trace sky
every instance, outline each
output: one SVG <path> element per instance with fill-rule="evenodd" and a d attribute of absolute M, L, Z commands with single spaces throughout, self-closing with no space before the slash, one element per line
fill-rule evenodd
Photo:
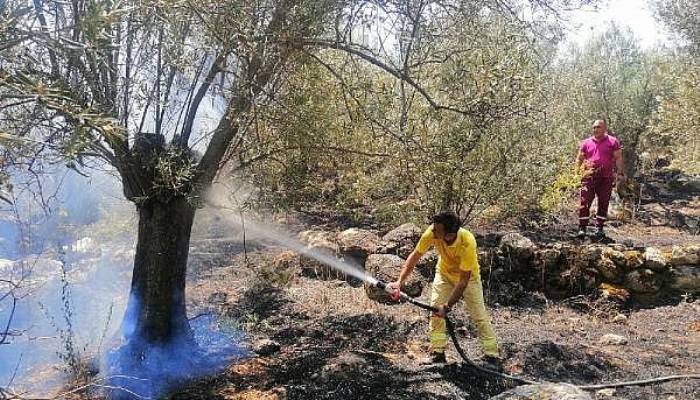
<path fill-rule="evenodd" d="M 579 44 L 583 43 L 594 32 L 595 28 L 603 26 L 611 21 L 623 26 L 629 26 L 634 34 L 640 41 L 640 46 L 646 50 L 668 40 L 669 36 L 663 25 L 656 21 L 647 0 L 609 0 L 602 2 L 597 11 L 592 11 L 591 9 L 579 10 L 571 13 L 571 21 L 573 26 L 581 26 L 577 29 L 572 27 L 571 40 Z"/>

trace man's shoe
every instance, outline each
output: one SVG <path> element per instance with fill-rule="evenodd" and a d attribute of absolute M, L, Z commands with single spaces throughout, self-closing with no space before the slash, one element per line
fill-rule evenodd
<path fill-rule="evenodd" d="M 446 357 L 444 352 L 431 352 L 428 357 L 420 362 L 421 365 L 429 365 L 442 364 L 446 363 Z"/>
<path fill-rule="evenodd" d="M 584 239 L 586 237 L 586 233 L 585 229 L 580 229 L 577 234 L 576 237 L 580 239 Z"/>

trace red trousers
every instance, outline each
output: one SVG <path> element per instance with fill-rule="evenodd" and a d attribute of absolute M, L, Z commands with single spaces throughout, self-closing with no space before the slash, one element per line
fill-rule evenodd
<path fill-rule="evenodd" d="M 597 195 L 597 199 L 596 227 L 602 228 L 607 220 L 608 208 L 614 184 L 614 177 L 587 177 L 582 182 L 582 187 L 580 192 L 579 227 L 584 228 L 589 224 L 589 216 L 591 204 Z"/>

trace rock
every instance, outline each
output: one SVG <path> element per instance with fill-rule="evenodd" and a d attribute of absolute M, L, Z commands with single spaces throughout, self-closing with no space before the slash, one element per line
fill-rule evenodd
<path fill-rule="evenodd" d="M 590 263 L 599 260 L 603 252 L 603 247 L 596 245 L 588 245 L 583 247 L 580 251 L 579 256 L 582 261 Z"/>
<path fill-rule="evenodd" d="M 388 283 L 397 279 L 404 261 L 403 259 L 398 256 L 390 254 L 373 254 L 368 257 L 365 264 L 365 268 L 368 273 L 380 280 Z M 414 297 L 420 296 L 423 288 L 423 282 L 416 278 L 417 274 L 412 274 L 402 289 L 408 295 Z M 365 283 L 364 286 L 367 296 L 371 299 L 379 302 L 388 303 L 394 303 L 386 292 L 373 286 L 371 286 Z"/>
<path fill-rule="evenodd" d="M 438 261 L 438 255 L 435 249 L 431 249 L 426 253 L 424 254 L 418 262 L 416 266 L 416 270 L 424 277 L 431 280 L 434 276 L 434 272 Z"/>
<path fill-rule="evenodd" d="M 396 254 L 400 257 L 406 259 L 404 258 L 408 258 L 415 248 L 415 246 L 409 245 L 405 245 L 400 247 L 396 250 Z"/>
<path fill-rule="evenodd" d="M 482 274 L 489 273 L 492 268 L 498 268 L 498 250 L 493 248 L 488 248 L 487 250 L 478 250 L 478 259 L 480 270 Z"/>
<path fill-rule="evenodd" d="M 653 247 L 649 247 L 645 249 L 644 256 L 644 267 L 650 269 L 654 271 L 663 271 L 667 269 L 668 264 L 661 251 Z"/>
<path fill-rule="evenodd" d="M 691 193 L 700 194 L 700 178 L 684 175 L 680 175 L 669 183 L 674 188 L 675 188 L 686 193 L 690 192 Z"/>
<path fill-rule="evenodd" d="M 86 237 L 79 239 L 70 247 L 73 252 L 84 254 L 99 255 L 100 251 L 100 247 L 96 241 L 89 237 Z"/>
<path fill-rule="evenodd" d="M 604 283 L 599 286 L 602 298 L 609 299 L 624 303 L 630 298 L 630 294 L 628 290 L 620 286 L 607 283 Z"/>
<path fill-rule="evenodd" d="M 525 262 L 531 260 L 534 256 L 536 247 L 530 239 L 518 233 L 509 233 L 501 237 L 500 248 L 506 257 L 510 257 L 514 262 L 523 261 Z"/>
<path fill-rule="evenodd" d="M 603 257 L 598 260 L 594 265 L 596 269 L 607 281 L 612 282 L 620 282 L 622 277 L 622 270 L 611 260 L 607 258 Z"/>
<path fill-rule="evenodd" d="M 405 223 L 390 231 L 381 238 L 386 243 L 383 252 L 399 255 L 404 258 L 408 256 L 418 242 L 423 232 L 418 226 L 412 223 Z"/>
<path fill-rule="evenodd" d="M 697 265 L 700 260 L 700 256 L 694 245 L 686 248 L 679 246 L 673 246 L 672 250 L 671 259 L 671 265 Z"/>
<path fill-rule="evenodd" d="M 535 255 L 536 265 L 546 269 L 557 266 L 560 262 L 562 254 L 560 250 L 553 248 L 535 251 Z"/>
<path fill-rule="evenodd" d="M 625 277 L 624 282 L 624 287 L 634 292 L 646 294 L 655 293 L 661 289 L 662 283 L 660 277 L 650 269 L 638 269 L 628 273 Z"/>
<path fill-rule="evenodd" d="M 675 228 L 682 228 L 686 226 L 686 216 L 683 214 L 679 212 L 674 210 L 669 212 L 669 216 L 668 225 Z"/>
<path fill-rule="evenodd" d="M 485 232 L 472 231 L 472 235 L 473 234 L 477 243 L 477 248 L 494 247 L 498 247 L 504 234 L 500 232 Z"/>
<path fill-rule="evenodd" d="M 300 263 L 303 275 L 321 279 L 345 279 L 346 277 L 344 273 L 332 267 L 334 263 L 340 262 L 338 245 L 322 235 L 310 238 L 308 247 L 303 251 L 300 257 Z"/>
<path fill-rule="evenodd" d="M 300 241 L 310 246 L 312 246 L 318 243 L 322 243 L 333 242 L 333 240 L 335 235 L 329 232 L 320 230 L 307 230 L 299 233 L 298 237 Z"/>
<path fill-rule="evenodd" d="M 387 242 L 406 243 L 410 243 L 414 245 L 418 242 L 423 232 L 418 226 L 412 223 L 405 223 L 394 229 L 390 231 L 381 238 Z"/>
<path fill-rule="evenodd" d="M 628 318 L 626 315 L 619 313 L 615 315 L 612 320 L 613 323 L 623 324 L 627 323 Z"/>
<path fill-rule="evenodd" d="M 700 266 L 694 265 L 682 265 L 671 268 L 668 286 L 672 289 L 680 291 L 695 292 L 700 291 Z"/>
<path fill-rule="evenodd" d="M 665 216 L 667 212 L 667 208 L 658 203 L 654 202 L 655 203 L 648 203 L 641 206 L 641 212 L 657 218 Z"/>
<path fill-rule="evenodd" d="M 624 252 L 624 262 L 622 267 L 628 270 L 632 270 L 642 266 L 645 262 L 644 255 L 637 251 L 631 250 Z"/>
<path fill-rule="evenodd" d="M 626 268 L 626 264 L 625 255 L 622 251 L 610 247 L 602 248 L 602 256 L 611 260 L 617 265 L 621 267 Z"/>
<path fill-rule="evenodd" d="M 542 383 L 538 384 L 526 385 L 511 389 L 491 398 L 491 400 L 528 400 L 532 399 L 545 400 L 593 400 L 589 394 L 573 385 L 562 383 Z"/>
<path fill-rule="evenodd" d="M 616 393 L 616 389 L 612 388 L 607 388 L 605 389 L 597 390 L 596 395 L 606 397 L 611 397 Z"/>
<path fill-rule="evenodd" d="M 338 234 L 336 238 L 341 254 L 346 257 L 351 257 L 356 260 L 359 264 L 363 264 L 369 254 L 376 253 L 382 245 L 381 240 L 378 235 L 370 231 L 356 228 L 350 228 Z"/>
<path fill-rule="evenodd" d="M 327 381 L 331 379 L 339 381 L 345 381 L 349 379 L 354 379 L 353 376 L 359 371 L 365 370 L 367 367 L 367 361 L 363 358 L 353 353 L 343 353 L 334 358 L 329 360 L 322 368 L 319 377 L 323 380 Z"/>
<path fill-rule="evenodd" d="M 262 339 L 253 344 L 252 349 L 255 353 L 263 357 L 270 356 L 276 353 L 280 350 L 280 344 L 272 340 L 268 339 Z"/>
<path fill-rule="evenodd" d="M 562 257 L 569 258 L 576 254 L 576 249 L 577 248 L 572 245 L 565 243 L 555 243 L 552 247 L 552 249 L 559 251 Z"/>
<path fill-rule="evenodd" d="M 624 345 L 628 343 L 628 339 L 625 337 L 620 335 L 612 334 L 606 334 L 599 339 L 598 343 L 602 345 L 613 345 L 617 346 Z"/>
<path fill-rule="evenodd" d="M 623 239 L 621 242 L 621 244 L 627 247 L 635 247 L 635 242 L 630 239 Z"/>

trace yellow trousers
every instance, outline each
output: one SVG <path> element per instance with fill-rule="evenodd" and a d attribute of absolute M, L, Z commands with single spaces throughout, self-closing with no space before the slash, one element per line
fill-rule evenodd
<path fill-rule="evenodd" d="M 482 284 L 480 278 L 476 278 L 472 277 L 463 294 L 463 298 L 467 310 L 477 329 L 482 348 L 485 355 L 497 357 L 499 353 L 497 341 L 489 316 L 486 310 L 484 302 Z M 429 333 L 430 351 L 435 352 L 444 352 L 447 344 L 446 324 L 444 318 L 430 316 Z M 441 275 L 437 270 L 432 286 L 431 300 L 430 304 L 434 306 L 447 303 L 455 285 Z"/>

